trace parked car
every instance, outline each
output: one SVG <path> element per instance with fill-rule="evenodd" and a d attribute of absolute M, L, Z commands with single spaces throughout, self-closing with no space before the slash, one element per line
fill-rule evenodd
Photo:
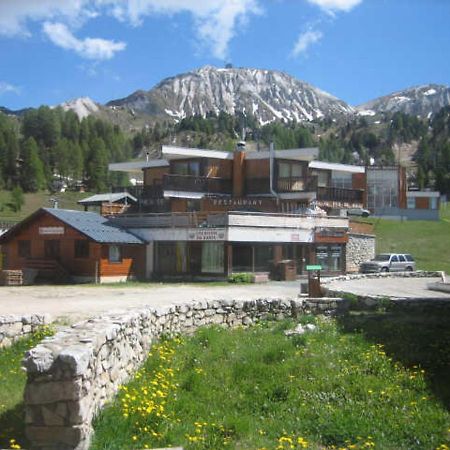
<path fill-rule="evenodd" d="M 362 208 L 350 208 L 348 209 L 347 210 L 347 216 L 354 216 L 367 217 L 370 215 L 370 211 L 366 209 Z"/>
<path fill-rule="evenodd" d="M 410 254 L 386 253 L 381 254 L 377 254 L 375 258 L 369 261 L 361 263 L 359 270 L 362 273 L 391 272 L 392 271 L 416 271 L 416 265 L 414 259 Z"/>

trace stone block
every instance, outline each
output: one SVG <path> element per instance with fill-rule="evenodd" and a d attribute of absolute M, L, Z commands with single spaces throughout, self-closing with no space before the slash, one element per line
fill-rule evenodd
<path fill-rule="evenodd" d="M 82 386 L 81 379 L 75 379 L 68 381 L 56 381 L 37 383 L 28 383 L 25 390 L 25 403 L 31 405 L 45 404 L 68 400 L 76 400 L 80 398 L 82 390 Z"/>
<path fill-rule="evenodd" d="M 83 374 L 87 369 L 90 361 L 93 355 L 93 350 L 91 346 L 85 345 L 84 346 L 78 345 L 79 346 L 74 345 L 69 347 L 62 350 L 59 354 L 57 359 L 76 376 Z"/>

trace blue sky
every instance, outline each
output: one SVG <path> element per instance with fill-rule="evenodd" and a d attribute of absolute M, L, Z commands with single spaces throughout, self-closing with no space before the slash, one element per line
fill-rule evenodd
<path fill-rule="evenodd" d="M 236 67 L 251 67 L 281 70 L 310 83 L 354 105 L 410 86 L 429 83 L 450 84 L 450 0 L 30 0 L 0 0 L 0 105 L 15 109 L 43 104 L 56 104 L 75 97 L 88 96 L 101 103 L 128 95 L 138 89 L 149 89 L 164 78 L 208 64 L 221 67 L 229 61 Z"/>

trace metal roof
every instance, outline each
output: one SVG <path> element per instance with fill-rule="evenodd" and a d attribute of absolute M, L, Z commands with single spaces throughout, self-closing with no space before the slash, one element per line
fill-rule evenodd
<path fill-rule="evenodd" d="M 95 241 L 101 243 L 134 244 L 142 244 L 144 241 L 127 231 L 113 224 L 106 218 L 96 213 L 70 210 L 47 208 L 42 208 L 42 210 L 50 214 Z"/>
<path fill-rule="evenodd" d="M 233 152 L 217 150 L 207 149 L 190 148 L 182 147 L 170 146 L 162 145 L 162 155 L 167 159 L 182 159 L 196 157 L 201 157 L 218 159 L 231 160 L 233 159 Z"/>
<path fill-rule="evenodd" d="M 145 161 L 122 162 L 120 163 L 110 163 L 108 167 L 109 171 L 130 172 L 141 173 L 143 169 L 157 167 L 169 167 L 169 162 L 164 159 L 151 159 L 153 160 Z"/>
<path fill-rule="evenodd" d="M 84 205 L 89 205 L 100 204 L 104 202 L 108 202 L 113 203 L 125 199 L 130 200 L 133 202 L 137 202 L 136 198 L 127 192 L 123 192 L 119 193 L 113 193 L 97 194 L 87 198 L 78 201 L 77 203 Z"/>
<path fill-rule="evenodd" d="M 314 160 L 309 163 L 309 168 L 321 169 L 328 170 L 344 172 L 355 173 L 365 173 L 365 167 L 363 166 L 352 165 L 336 163 L 332 163 Z"/>

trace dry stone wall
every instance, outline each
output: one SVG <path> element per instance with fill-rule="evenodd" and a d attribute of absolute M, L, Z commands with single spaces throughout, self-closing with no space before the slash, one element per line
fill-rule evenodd
<path fill-rule="evenodd" d="M 24 315 L 20 316 L 14 315 L 8 315 L 0 316 L 0 348 L 8 347 L 9 346 L 22 337 L 26 336 L 36 331 L 38 328 L 51 322 L 51 316 L 44 314 L 34 314 L 30 315 Z"/>
<path fill-rule="evenodd" d="M 88 448 L 92 431 L 91 422 L 101 407 L 114 396 L 120 384 L 126 381 L 144 361 L 152 344 L 164 334 L 191 333 L 201 326 L 214 324 L 230 327 L 250 325 L 256 321 L 271 317 L 278 319 L 297 316 L 303 312 L 303 299 L 260 299 L 247 301 L 231 300 L 201 301 L 161 308 L 147 308 L 110 314 L 82 322 L 60 331 L 53 336 L 46 338 L 26 355 L 24 365 L 27 371 L 27 384 L 25 392 L 26 418 L 26 432 L 34 450 L 84 450 Z"/>
<path fill-rule="evenodd" d="M 376 238 L 372 235 L 351 233 L 346 247 L 346 272 L 358 272 L 360 263 L 373 259 L 375 256 L 375 244 Z"/>

